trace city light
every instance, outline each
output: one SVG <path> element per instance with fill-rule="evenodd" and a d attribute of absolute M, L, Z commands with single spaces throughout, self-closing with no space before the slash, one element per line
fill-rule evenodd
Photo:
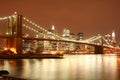
<path fill-rule="evenodd" d="M 14 12 L 15 16 L 17 13 L 18 12 Z"/>
<path fill-rule="evenodd" d="M 10 48 L 10 49 L 14 54 L 18 54 L 17 53 L 15 48 Z"/>

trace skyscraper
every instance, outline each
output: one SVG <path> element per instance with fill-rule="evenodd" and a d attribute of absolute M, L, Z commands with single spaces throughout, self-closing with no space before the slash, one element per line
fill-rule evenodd
<path fill-rule="evenodd" d="M 115 37 L 115 33 L 113 29 L 112 36 L 112 42 L 116 42 Z"/>
<path fill-rule="evenodd" d="M 85 33 L 81 32 L 77 34 L 77 38 L 78 40 L 82 40 L 84 35 L 84 34 Z"/>
<path fill-rule="evenodd" d="M 70 37 L 70 30 L 68 28 L 64 28 L 63 31 L 63 35 L 62 36 L 67 39 L 68 38 Z"/>

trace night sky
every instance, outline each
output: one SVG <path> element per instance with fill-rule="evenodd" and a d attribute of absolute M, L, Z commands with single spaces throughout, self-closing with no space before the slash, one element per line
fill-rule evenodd
<path fill-rule="evenodd" d="M 115 31 L 117 39 L 118 40 L 120 41 L 120 4 L 120 0 L 0 0 L 0 17 L 7 16 L 12 14 L 16 11 L 26 17 L 39 24 L 43 27 L 47 29 L 50 29 L 52 25 L 55 25 L 56 28 L 59 33 L 62 33 L 62 29 L 66 27 L 70 29 L 72 33 L 78 34 L 76 33 L 81 32 L 83 32 L 85 37 L 86 38 L 99 34 L 103 34 L 101 35 L 107 34 L 111 34 L 113 30 Z"/>

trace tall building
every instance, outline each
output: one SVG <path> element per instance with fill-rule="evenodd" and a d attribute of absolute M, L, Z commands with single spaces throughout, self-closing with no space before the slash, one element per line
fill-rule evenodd
<path fill-rule="evenodd" d="M 78 40 L 82 40 L 84 35 L 85 34 L 81 32 L 77 34 L 77 38 Z"/>
<path fill-rule="evenodd" d="M 70 30 L 68 28 L 64 28 L 63 31 L 62 37 L 65 39 L 69 39 L 70 37 Z M 64 45 L 63 48 L 64 46 L 64 50 L 70 50 L 70 43 L 66 43 L 66 42 L 61 45 Z"/>
<path fill-rule="evenodd" d="M 57 34 L 57 30 L 56 30 L 54 25 L 52 25 L 50 32 L 55 33 L 53 34 Z"/>
<path fill-rule="evenodd" d="M 67 39 L 70 37 L 70 30 L 68 28 L 64 28 L 63 31 L 63 35 L 62 36 Z"/>
<path fill-rule="evenodd" d="M 57 43 L 53 41 L 44 41 L 44 48 L 49 49 L 56 50 L 57 48 Z M 50 30 L 47 30 L 50 32 L 47 34 L 50 38 L 55 39 L 56 37 L 52 34 L 58 35 L 58 34 L 57 30 L 56 30 L 54 25 L 53 24 Z"/>
<path fill-rule="evenodd" d="M 55 26 L 53 24 L 51 30 L 55 30 Z"/>
<path fill-rule="evenodd" d="M 47 30 L 50 31 L 46 34 L 50 36 L 48 37 L 54 38 L 52 39 L 56 38 L 52 35 L 54 34 L 58 35 L 58 34 L 57 30 L 56 30 L 54 25 L 52 25 L 51 29 Z"/>
<path fill-rule="evenodd" d="M 116 42 L 115 37 L 115 33 L 113 29 L 112 36 L 112 42 Z"/>
<path fill-rule="evenodd" d="M 70 39 L 75 40 L 76 38 L 75 39 L 75 34 L 74 33 L 70 33 Z"/>

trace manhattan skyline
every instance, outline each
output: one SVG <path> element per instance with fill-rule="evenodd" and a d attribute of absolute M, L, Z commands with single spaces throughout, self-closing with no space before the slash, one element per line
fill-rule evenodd
<path fill-rule="evenodd" d="M 25 16 L 38 24 L 46 29 L 50 29 L 52 25 L 55 25 L 55 27 L 59 33 L 62 33 L 63 28 L 67 28 L 70 29 L 71 32 L 76 34 L 80 32 L 83 32 L 86 39 L 94 35 L 101 34 L 103 35 L 108 34 L 112 34 L 113 29 L 116 33 L 117 41 L 120 41 L 119 37 L 120 37 L 119 32 L 120 34 L 120 28 L 119 30 L 120 22 L 120 11 L 119 7 L 120 7 L 119 3 L 120 1 L 116 0 L 90 0 L 92 1 L 86 0 L 74 0 L 76 1 L 68 0 L 62 0 L 58 1 L 54 0 L 32 0 L 22 0 L 18 1 L 14 0 L 11 1 L 7 0 L 0 0 L 0 6 L 1 4 L 0 11 L 1 9 L 0 17 L 7 16 L 13 14 L 15 11 L 19 13 L 19 14 L 23 14 Z"/>

